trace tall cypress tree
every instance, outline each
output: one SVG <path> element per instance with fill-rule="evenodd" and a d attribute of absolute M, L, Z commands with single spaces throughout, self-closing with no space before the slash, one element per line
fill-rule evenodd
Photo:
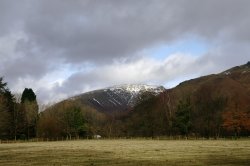
<path fill-rule="evenodd" d="M 36 136 L 36 131 L 38 116 L 38 106 L 35 93 L 34 93 L 32 89 L 26 88 L 25 88 L 22 94 L 21 100 L 22 108 L 25 114 L 25 118 L 26 134 L 27 139 L 31 138 Z"/>
<path fill-rule="evenodd" d="M 22 94 L 21 99 L 21 103 L 24 103 L 26 101 L 32 102 L 36 102 L 36 96 L 32 89 L 26 88 L 25 88 Z"/>

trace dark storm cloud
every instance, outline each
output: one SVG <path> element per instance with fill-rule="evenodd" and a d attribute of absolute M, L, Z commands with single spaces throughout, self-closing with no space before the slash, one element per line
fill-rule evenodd
<path fill-rule="evenodd" d="M 39 57 L 30 57 L 28 58 L 19 58 L 14 61 L 12 61 L 7 64 L 5 64 L 3 69 L 1 70 L 5 73 L 8 73 L 8 78 L 13 80 L 19 77 L 19 76 L 26 77 L 33 77 L 34 79 L 38 79 L 42 77 L 47 71 L 51 69 L 50 64 Z"/>
<path fill-rule="evenodd" d="M 126 82 L 126 80 L 119 77 L 121 73 L 127 73 L 128 81 L 142 82 L 153 82 L 161 84 L 181 76 L 186 72 L 190 74 L 194 73 L 205 74 L 222 70 L 232 66 L 245 63 L 250 57 L 249 53 L 250 35 L 249 31 L 250 27 L 250 0 L 209 0 L 205 1 L 197 0 L 179 0 L 175 1 L 169 0 L 125 0 L 76 0 L 72 1 L 66 0 L 0 0 L 0 67 L 1 73 L 14 88 L 19 79 L 28 79 L 34 82 L 41 96 L 45 96 L 41 90 L 45 93 L 50 92 L 56 94 L 60 93 L 65 94 L 108 85 L 118 83 Z M 137 56 L 145 49 L 155 47 L 160 44 L 170 44 L 190 38 L 197 38 L 203 40 L 213 48 L 199 58 L 177 56 L 173 56 L 174 60 L 168 59 L 164 62 L 156 62 Z M 96 67 L 91 71 L 76 71 L 66 80 L 62 80 L 45 91 L 47 85 L 42 81 L 49 80 L 48 75 L 61 69 L 64 65 L 76 66 L 84 66 L 86 62 L 92 64 Z M 143 78 L 138 74 L 139 70 L 146 70 Z M 122 59 L 127 59 L 120 64 L 114 63 Z M 175 62 L 175 68 L 171 68 Z M 143 69 L 142 65 L 148 65 Z M 132 57 L 134 61 L 129 61 Z M 184 57 L 186 62 L 182 62 Z"/>
<path fill-rule="evenodd" d="M 73 3 L 68 1 L 64 1 L 61 3 L 54 1 L 48 6 L 51 1 L 41 1 L 34 8 L 28 22 L 25 25 L 25 32 L 31 37 L 32 41 L 41 47 L 53 52 L 56 51 L 61 51 L 64 58 L 70 62 L 76 62 L 89 60 L 95 62 L 100 60 L 107 62 L 114 58 L 133 54 L 142 48 L 153 43 L 161 37 L 166 27 L 165 25 L 159 25 L 165 20 L 165 16 L 161 17 L 160 13 L 156 15 L 151 8 L 161 8 L 162 14 L 166 13 L 159 3 L 150 5 L 149 1 L 134 2 L 130 1 L 127 3 L 118 3 L 115 1 L 75 1 L 78 3 Z M 169 36 L 166 32 L 164 36 Z"/>
<path fill-rule="evenodd" d="M 1 0 L 0 3 L 0 37 L 3 36 L 7 35 L 16 31 L 20 31 L 22 24 L 26 18 L 28 6 L 29 6 L 28 0 L 17 1 L 11 0 Z"/>
<path fill-rule="evenodd" d="M 79 62 L 88 60 L 93 61 L 106 61 L 123 56 L 132 55 L 144 48 L 163 42 L 169 42 L 180 39 L 186 35 L 195 35 L 214 40 L 220 37 L 225 37 L 229 40 L 236 39 L 243 40 L 249 40 L 248 26 L 250 28 L 248 17 L 250 15 L 249 8 L 250 2 L 242 0 L 238 1 L 231 0 L 217 1 L 200 1 L 196 0 L 192 1 L 150 1 L 146 0 L 138 1 L 73 1 L 52 1 L 44 0 L 42 1 L 31 1 L 30 10 L 27 17 L 24 21 L 24 32 L 28 35 L 29 41 L 34 42 L 40 50 L 45 50 L 52 53 L 59 51 L 61 56 L 67 61 L 72 62 Z"/>

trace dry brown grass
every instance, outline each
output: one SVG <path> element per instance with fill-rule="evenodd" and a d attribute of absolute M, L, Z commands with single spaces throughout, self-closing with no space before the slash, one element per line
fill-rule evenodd
<path fill-rule="evenodd" d="M 23 143 L 9 144 L 0 144 L 0 165 L 110 165 L 108 166 L 117 165 L 123 166 L 138 165 L 250 165 L 250 140 L 224 141 L 214 141 L 210 140 L 202 141 L 178 140 L 180 141 L 168 140 L 80 140 L 78 141 L 44 142 Z"/>

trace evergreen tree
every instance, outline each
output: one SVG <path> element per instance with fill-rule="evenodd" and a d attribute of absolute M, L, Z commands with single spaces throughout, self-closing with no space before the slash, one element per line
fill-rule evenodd
<path fill-rule="evenodd" d="M 0 96 L 1 100 L 0 98 L 0 139 L 6 139 L 10 138 L 10 130 L 11 122 L 10 124 L 11 118 L 11 116 L 7 109 L 7 108 L 4 102 L 2 102 L 2 96 Z"/>
<path fill-rule="evenodd" d="M 26 101 L 32 102 L 36 102 L 36 96 L 32 89 L 26 88 L 25 88 L 22 94 L 21 99 L 21 103 L 24 103 Z"/>
<path fill-rule="evenodd" d="M 86 131 L 85 120 L 82 112 L 80 107 L 76 106 L 68 106 L 66 105 L 63 115 L 64 127 L 64 129 L 67 135 L 68 138 L 68 135 L 70 140 L 72 136 L 78 137 L 80 136 L 84 136 Z"/>
<path fill-rule="evenodd" d="M 34 93 L 32 89 L 26 88 L 25 88 L 22 94 L 21 101 L 21 108 L 25 115 L 25 128 L 26 134 L 25 134 L 27 138 L 28 139 L 36 136 L 36 131 L 38 116 L 38 106 L 35 93 Z"/>
<path fill-rule="evenodd" d="M 3 78 L 1 76 L 0 78 L 0 93 L 1 95 L 6 91 L 7 87 L 6 88 L 7 84 L 6 82 L 3 82 Z"/>
<path fill-rule="evenodd" d="M 186 101 L 180 101 L 180 102 L 177 107 L 176 118 L 175 116 L 174 125 L 178 130 L 181 134 L 182 135 L 186 135 L 184 136 L 188 137 L 189 132 L 191 128 L 191 118 L 190 116 L 192 109 L 190 101 L 189 97 Z"/>
<path fill-rule="evenodd" d="M 7 83 L 3 82 L 3 78 L 1 76 L 0 79 L 0 138 L 6 138 L 10 139 L 13 138 L 14 132 L 13 134 L 14 119 L 13 121 L 14 103 L 14 98 L 13 96 L 7 87 Z"/>

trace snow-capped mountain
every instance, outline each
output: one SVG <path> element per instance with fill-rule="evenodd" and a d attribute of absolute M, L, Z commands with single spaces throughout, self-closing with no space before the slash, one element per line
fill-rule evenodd
<path fill-rule="evenodd" d="M 113 92 L 115 94 L 125 99 L 127 102 L 126 104 L 130 106 L 134 106 L 134 105 L 140 97 L 140 95 L 146 92 L 149 92 L 155 95 L 156 95 L 164 91 L 165 88 L 161 86 L 146 85 L 142 84 L 129 84 L 125 85 L 115 86 L 113 87 L 105 89 L 108 91 L 109 90 Z"/>
<path fill-rule="evenodd" d="M 161 86 L 150 85 L 140 84 L 124 84 L 126 85 L 114 86 L 110 88 L 106 88 L 111 90 L 113 91 L 117 91 L 117 90 L 119 91 L 120 90 L 129 92 L 135 95 L 139 95 L 138 94 L 146 91 L 148 92 L 152 92 L 156 94 L 163 92 L 165 88 Z"/>
<path fill-rule="evenodd" d="M 146 92 L 150 93 L 151 94 L 156 95 L 164 91 L 166 89 L 162 86 L 156 86 L 140 84 L 129 84 L 125 85 L 115 86 L 103 89 L 93 91 L 81 94 L 77 96 L 71 98 L 71 100 L 77 100 L 82 102 L 88 105 L 93 107 L 99 111 L 110 112 L 124 111 L 128 110 L 134 106 L 140 99 L 141 95 Z"/>

